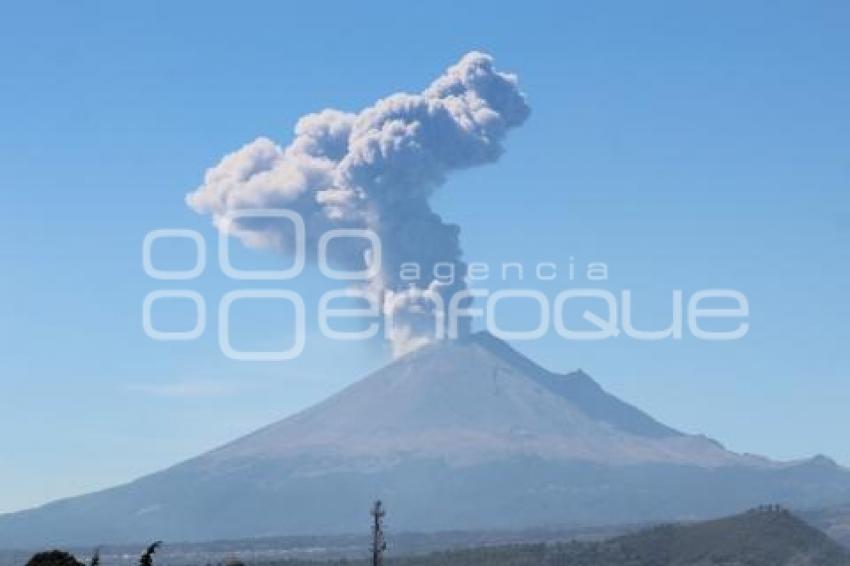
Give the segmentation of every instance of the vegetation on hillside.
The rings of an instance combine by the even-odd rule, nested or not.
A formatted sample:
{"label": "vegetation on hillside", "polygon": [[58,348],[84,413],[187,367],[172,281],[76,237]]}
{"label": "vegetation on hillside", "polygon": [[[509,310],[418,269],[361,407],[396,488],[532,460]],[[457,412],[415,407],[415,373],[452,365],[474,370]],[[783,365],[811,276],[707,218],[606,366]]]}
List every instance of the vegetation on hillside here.
{"label": "vegetation on hillside", "polygon": [[[664,525],[601,541],[576,541],[554,544],[524,544],[451,550],[416,556],[393,556],[391,544],[383,561],[386,566],[743,566],[850,566],[850,554],[826,535],[779,506],[764,506],[733,517],[697,523]],[[255,563],[259,566],[367,566],[375,563],[376,556],[374,552],[372,559],[328,561],[324,562],[288,560]],[[86,566],[67,553],[56,550],[35,555],[26,566]],[[158,542],[149,546],[139,559],[139,566],[153,566],[153,555],[160,546]],[[234,561],[227,566],[243,566],[240,562]],[[95,566],[98,560],[96,553],[90,564]]]}
{"label": "vegetation on hillside", "polygon": [[[69,552],[54,549],[50,551],[36,553],[27,563],[26,566],[86,566],[86,564],[80,561]],[[153,555],[162,543],[158,541],[148,546],[139,559],[139,566],[153,566]],[[100,549],[96,549],[93,554],[89,562],[88,566],[100,566],[101,560]]]}
{"label": "vegetation on hillside", "polygon": [[[411,557],[387,557],[387,566],[681,566],[850,566],[850,555],[825,535],[785,510],[775,506],[755,509],[744,514],[712,521],[681,525],[665,525],[604,541],[592,542],[572,542],[552,545],[538,544],[456,550]],[[267,566],[316,566],[315,562],[283,561]],[[338,566],[366,566],[367,561],[343,561],[323,563]]]}

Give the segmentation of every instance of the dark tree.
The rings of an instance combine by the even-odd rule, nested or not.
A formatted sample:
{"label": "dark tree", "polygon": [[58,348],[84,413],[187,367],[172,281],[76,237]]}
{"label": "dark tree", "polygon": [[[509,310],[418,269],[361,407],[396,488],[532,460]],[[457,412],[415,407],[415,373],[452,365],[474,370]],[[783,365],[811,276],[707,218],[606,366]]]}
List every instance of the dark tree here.
{"label": "dark tree", "polygon": [[160,541],[156,541],[147,548],[145,552],[141,556],[139,562],[139,566],[153,566],[153,556],[157,550],[163,543]]}
{"label": "dark tree", "polygon": [[42,552],[35,555],[28,561],[27,566],[85,566],[80,562],[71,554],[60,550],[51,550],[53,551]]}

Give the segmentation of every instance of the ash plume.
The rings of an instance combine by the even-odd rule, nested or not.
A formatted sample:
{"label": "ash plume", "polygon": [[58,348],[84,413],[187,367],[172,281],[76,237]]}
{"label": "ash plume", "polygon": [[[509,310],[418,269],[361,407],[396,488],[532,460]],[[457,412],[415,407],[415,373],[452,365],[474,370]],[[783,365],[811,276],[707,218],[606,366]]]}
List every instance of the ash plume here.
{"label": "ash plume", "polygon": [[[288,208],[301,214],[305,222],[308,253],[315,253],[316,243],[324,231],[334,228],[368,228],[380,236],[383,254],[379,272],[363,286],[374,294],[385,315],[393,320],[392,346],[398,355],[434,338],[436,325],[443,323],[432,296],[439,295],[447,306],[451,295],[465,287],[466,265],[462,262],[458,226],[446,222],[430,208],[429,198],[452,171],[497,161],[503,151],[501,143],[508,131],[524,123],[530,110],[514,76],[495,70],[492,57],[482,52],[469,52],[419,94],[395,93],[354,114],[331,109],[303,116],[295,125],[295,137],[286,148],[263,136],[228,155],[206,172],[203,184],[187,196],[187,204],[198,213],[210,214],[216,226],[252,247],[286,250],[293,237],[289,224],[259,219],[224,222],[226,214],[242,209]],[[349,238],[343,246],[331,246],[331,261],[347,269],[364,269],[368,245]],[[433,276],[434,265],[440,263],[452,263],[457,275],[453,284],[443,284]],[[418,263],[421,275],[415,280],[399,276],[402,263]]]}

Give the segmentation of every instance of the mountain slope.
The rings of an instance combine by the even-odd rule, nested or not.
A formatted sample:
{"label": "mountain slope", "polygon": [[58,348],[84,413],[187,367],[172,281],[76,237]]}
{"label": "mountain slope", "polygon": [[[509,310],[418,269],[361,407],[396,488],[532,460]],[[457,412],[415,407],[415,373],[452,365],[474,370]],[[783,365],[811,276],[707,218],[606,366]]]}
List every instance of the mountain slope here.
{"label": "mountain slope", "polygon": [[820,460],[787,465],[728,451],[711,439],[677,432],[607,393],[582,372],[559,376],[543,369],[486,333],[461,342],[436,343],[398,360],[313,407],[199,457],[123,486],[0,518],[0,546],[134,541],[149,538],[189,540],[283,534],[313,534],[358,531],[364,508],[378,495],[392,503],[394,529],[416,530],[525,527],[548,524],[604,524],[717,515],[734,512],[768,500],[810,507],[850,501],[850,474],[833,463]]}
{"label": "mountain slope", "polygon": [[634,407],[607,393],[583,371],[579,370],[564,376],[550,372],[517,352],[506,343],[487,333],[479,333],[471,337],[473,341],[511,366],[520,373],[535,380],[539,384],[569,401],[590,418],[606,423],[618,429],[642,436],[660,438],[683,435],[683,434],[660,423],[645,413]]}
{"label": "mountain slope", "polygon": [[441,458],[459,466],[516,456],[538,456],[544,458],[621,464],[654,462],[696,464],[711,466],[738,463],[761,465],[765,462],[731,453],[704,437],[685,435],[654,421],[651,417],[605,393],[597,384],[580,371],[563,377],[545,371],[488,334],[478,335],[466,342],[431,345],[389,365],[311,409],[274,424],[202,457],[197,463],[207,465],[254,457],[322,456],[327,462],[350,469],[362,464],[370,469],[409,458]]}

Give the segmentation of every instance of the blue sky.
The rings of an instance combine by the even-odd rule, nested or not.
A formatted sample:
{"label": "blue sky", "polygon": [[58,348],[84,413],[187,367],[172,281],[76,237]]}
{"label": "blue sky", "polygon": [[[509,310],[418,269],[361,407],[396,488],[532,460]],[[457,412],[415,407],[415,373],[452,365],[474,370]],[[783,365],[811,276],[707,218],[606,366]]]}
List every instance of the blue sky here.
{"label": "blue sky", "polygon": [[[179,461],[320,400],[390,358],[385,344],[338,344],[311,337],[304,355],[292,362],[267,364],[236,362],[221,356],[215,339],[214,308],[222,294],[238,286],[216,272],[214,229],[183,202],[222,155],[263,134],[285,145],[299,116],[327,107],[355,111],[394,91],[418,91],[467,51],[480,48],[494,55],[498,68],[517,73],[533,111],[528,122],[510,135],[501,162],[454,175],[433,201],[437,210],[461,226],[466,258],[485,262],[605,261],[610,267],[609,289],[633,289],[645,324],[663,323],[671,290],[729,287],[746,293],[751,305],[750,334],[738,342],[566,342],[555,335],[517,347],[553,370],[583,368],[610,390],[673,426],[717,438],[731,448],[787,459],[825,453],[849,466],[850,386],[847,280],[850,270],[850,7],[846,2],[524,3],[519,7],[436,1],[417,5],[335,3],[147,3],[143,6],[38,2],[7,7],[0,23],[0,208],[3,212],[0,342],[0,513],[122,482]],[[141,330],[141,304],[148,291],[168,286],[146,277],[141,265],[141,241],[151,228],[190,228],[205,234],[211,253],[204,276],[178,285],[206,296],[212,324],[197,342],[152,342]],[[273,308],[245,313],[238,340],[258,348],[286,334]],[[189,263],[180,246],[162,251],[162,265]],[[317,278],[309,276],[292,287],[315,299]],[[184,326],[187,314],[176,307],[161,323]],[[561,280],[539,288],[551,293],[572,283]]]}

